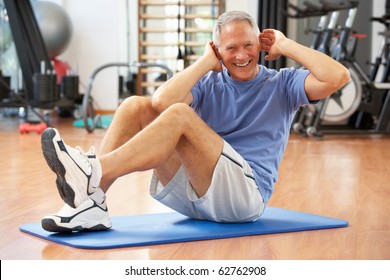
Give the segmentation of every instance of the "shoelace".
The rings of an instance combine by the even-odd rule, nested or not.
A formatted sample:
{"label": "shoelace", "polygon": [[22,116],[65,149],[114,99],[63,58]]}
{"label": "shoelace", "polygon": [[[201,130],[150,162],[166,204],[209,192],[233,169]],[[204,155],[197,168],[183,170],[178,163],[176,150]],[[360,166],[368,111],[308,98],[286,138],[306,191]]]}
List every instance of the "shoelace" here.
{"label": "shoelace", "polygon": [[88,155],[93,155],[95,154],[95,150],[94,146],[91,146],[90,150],[86,153],[80,146],[76,146],[75,148],[82,157],[83,161],[89,165],[91,165],[91,164],[88,158]]}

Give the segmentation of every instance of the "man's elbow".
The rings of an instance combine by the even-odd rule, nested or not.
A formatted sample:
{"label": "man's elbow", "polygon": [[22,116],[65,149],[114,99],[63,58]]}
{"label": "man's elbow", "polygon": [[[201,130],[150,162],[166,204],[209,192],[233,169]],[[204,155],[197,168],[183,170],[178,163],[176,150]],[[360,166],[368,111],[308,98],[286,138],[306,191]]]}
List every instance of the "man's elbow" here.
{"label": "man's elbow", "polygon": [[308,97],[311,101],[324,99],[336,92],[341,88],[345,86],[350,80],[350,73],[348,69],[343,66],[339,71],[332,73],[328,73],[328,80],[318,83],[318,79],[314,85],[314,86],[310,87],[306,90]]}
{"label": "man's elbow", "polygon": [[343,71],[341,71],[339,82],[339,86],[338,87],[340,88],[346,85],[350,80],[350,71],[346,68],[344,68]]}
{"label": "man's elbow", "polygon": [[335,92],[346,85],[350,80],[350,73],[348,69],[346,68],[340,70],[331,82],[329,89],[331,89],[330,92],[333,93]]}

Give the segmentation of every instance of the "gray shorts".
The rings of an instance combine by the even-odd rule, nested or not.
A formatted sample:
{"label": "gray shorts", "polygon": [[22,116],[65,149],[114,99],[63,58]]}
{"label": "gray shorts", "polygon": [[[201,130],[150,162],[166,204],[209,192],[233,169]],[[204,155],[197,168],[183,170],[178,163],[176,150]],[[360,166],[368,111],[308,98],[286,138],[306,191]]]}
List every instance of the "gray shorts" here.
{"label": "gray shorts", "polygon": [[199,198],[191,185],[183,165],[169,183],[164,187],[154,172],[150,186],[150,192],[151,196],[163,204],[173,209],[178,212],[195,219],[206,220],[229,223],[236,222],[249,222],[254,221],[260,217],[264,210],[265,205],[257,185],[256,184],[252,170],[247,162],[225,141],[223,150],[214,171],[210,187],[206,194]]}

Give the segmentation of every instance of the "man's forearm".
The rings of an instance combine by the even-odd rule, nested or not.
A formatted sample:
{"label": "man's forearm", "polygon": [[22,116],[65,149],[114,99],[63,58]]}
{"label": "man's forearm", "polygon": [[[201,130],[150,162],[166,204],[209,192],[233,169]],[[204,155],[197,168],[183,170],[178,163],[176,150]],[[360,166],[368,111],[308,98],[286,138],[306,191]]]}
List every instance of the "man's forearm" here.
{"label": "man's forearm", "polygon": [[340,63],[327,55],[315,50],[299,44],[287,38],[280,43],[280,44],[281,54],[292,59],[302,65],[309,70],[311,74],[306,78],[305,85],[306,94],[310,100],[319,100],[327,97],[343,86],[350,80],[349,70]]}
{"label": "man's forearm", "polygon": [[183,102],[190,104],[192,100],[191,90],[198,80],[211,70],[212,68],[208,61],[206,57],[202,56],[196,61],[191,65],[182,71],[176,74],[162,85],[158,88],[153,96],[153,102],[156,109],[160,111],[164,110],[173,104]]}
{"label": "man's forearm", "polygon": [[322,53],[297,43],[292,40],[287,39],[283,47],[284,51],[284,55],[292,59],[302,65],[306,68],[320,81],[326,82],[337,81],[344,72],[345,70],[344,66],[339,63],[332,58]]}

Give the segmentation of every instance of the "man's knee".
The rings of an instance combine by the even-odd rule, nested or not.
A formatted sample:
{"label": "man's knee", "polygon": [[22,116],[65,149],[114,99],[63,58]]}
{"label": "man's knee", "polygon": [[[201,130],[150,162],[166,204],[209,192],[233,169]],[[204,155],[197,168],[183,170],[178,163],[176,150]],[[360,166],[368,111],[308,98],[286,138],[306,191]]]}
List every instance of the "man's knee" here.
{"label": "man's knee", "polygon": [[131,107],[143,109],[148,107],[152,108],[151,103],[151,99],[148,97],[134,95],[127,98],[121,103],[120,107],[128,108]]}
{"label": "man's knee", "polygon": [[137,95],[126,98],[123,102],[122,102],[119,108],[122,111],[126,114],[131,114],[133,115],[128,117],[130,117],[140,119],[143,127],[145,126],[155,119],[158,115],[158,113],[154,110],[152,104],[151,99],[150,97],[140,96],[135,96]]}
{"label": "man's knee", "polygon": [[184,103],[177,103],[172,105],[164,112],[169,115],[177,121],[178,123],[183,122],[191,122],[193,119],[198,117],[190,106]]}

